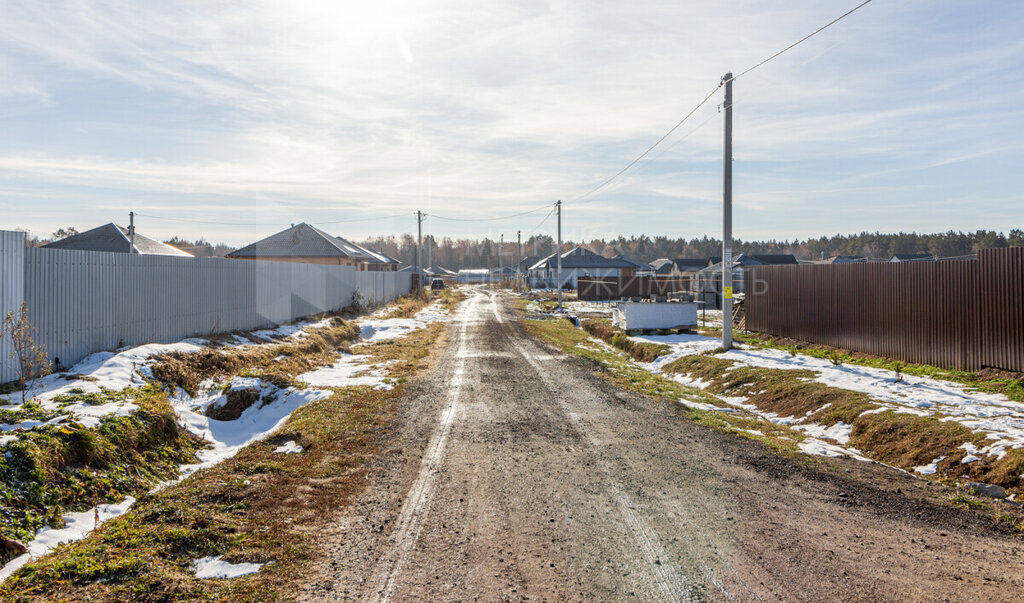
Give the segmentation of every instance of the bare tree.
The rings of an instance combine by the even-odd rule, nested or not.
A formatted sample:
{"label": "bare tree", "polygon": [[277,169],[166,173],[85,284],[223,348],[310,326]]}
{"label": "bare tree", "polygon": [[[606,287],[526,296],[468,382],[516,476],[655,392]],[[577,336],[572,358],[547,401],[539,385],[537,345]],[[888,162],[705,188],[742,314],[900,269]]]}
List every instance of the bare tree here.
{"label": "bare tree", "polygon": [[21,402],[25,402],[29,382],[34,379],[40,378],[50,373],[51,365],[43,345],[36,343],[35,338],[37,331],[36,327],[29,322],[28,315],[28,305],[23,301],[18,311],[9,311],[3,320],[3,325],[0,331],[0,340],[6,337],[11,341],[12,349],[7,358],[18,372],[18,380],[21,387]]}

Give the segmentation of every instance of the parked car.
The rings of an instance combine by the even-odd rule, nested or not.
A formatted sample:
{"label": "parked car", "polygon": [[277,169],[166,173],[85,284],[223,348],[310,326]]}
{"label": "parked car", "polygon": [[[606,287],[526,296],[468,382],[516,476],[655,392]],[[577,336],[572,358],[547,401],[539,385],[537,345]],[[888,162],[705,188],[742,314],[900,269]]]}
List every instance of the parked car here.
{"label": "parked car", "polygon": [[446,288],[443,279],[439,278],[434,278],[431,283],[430,290],[440,290]]}

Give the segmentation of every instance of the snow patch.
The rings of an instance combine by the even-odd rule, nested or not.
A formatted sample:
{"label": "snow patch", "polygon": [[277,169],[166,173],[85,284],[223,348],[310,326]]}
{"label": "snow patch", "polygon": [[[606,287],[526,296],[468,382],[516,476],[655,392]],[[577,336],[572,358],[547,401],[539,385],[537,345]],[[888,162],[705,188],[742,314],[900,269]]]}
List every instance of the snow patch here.
{"label": "snow patch", "polygon": [[936,458],[930,463],[925,465],[913,467],[914,471],[923,475],[930,475],[936,473],[938,469],[938,463],[945,460],[946,456],[941,456]]}
{"label": "snow patch", "polygon": [[255,573],[261,569],[264,564],[252,563],[231,563],[222,560],[222,555],[206,557],[196,560],[193,565],[196,577],[200,579],[235,578]]}
{"label": "snow patch", "polygon": [[37,532],[34,539],[27,544],[28,552],[8,562],[0,571],[0,582],[5,581],[11,575],[30,561],[46,554],[61,544],[83,539],[99,525],[108,520],[126,513],[134,503],[136,498],[128,496],[119,504],[103,504],[86,511],[75,513],[70,513],[63,516],[65,527],[59,529],[48,527],[43,528]]}
{"label": "snow patch", "polygon": [[387,363],[374,365],[366,362],[369,356],[361,355],[343,354],[333,365],[316,369],[298,376],[296,380],[318,387],[344,387],[364,385],[373,387],[377,389],[391,389],[392,385],[385,383]]}
{"label": "snow patch", "polygon": [[279,446],[272,452],[282,454],[294,454],[303,452],[303,447],[295,442],[294,440],[290,440]]}

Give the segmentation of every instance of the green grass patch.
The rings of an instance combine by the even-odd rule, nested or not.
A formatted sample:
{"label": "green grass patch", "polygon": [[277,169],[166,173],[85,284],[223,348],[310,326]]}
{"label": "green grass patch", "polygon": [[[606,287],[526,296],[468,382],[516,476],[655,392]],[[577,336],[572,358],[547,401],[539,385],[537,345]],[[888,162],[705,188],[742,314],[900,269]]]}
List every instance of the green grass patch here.
{"label": "green grass patch", "polygon": [[147,491],[157,483],[178,475],[178,464],[194,462],[196,450],[203,444],[178,427],[165,393],[155,386],[133,390],[137,396],[132,401],[140,408],[128,416],[106,416],[94,430],[75,423],[41,427],[21,433],[19,439],[5,446],[0,457],[0,531],[6,536],[24,541],[31,540],[37,530],[45,526],[63,527],[62,515],[67,512],[84,510],[99,503],[120,501],[127,495],[137,495]]}
{"label": "green grass patch", "polygon": [[979,509],[984,507],[984,503],[981,501],[969,495],[963,493],[959,493],[950,497],[950,502],[965,509]]}
{"label": "green grass patch", "polygon": [[[367,474],[394,417],[402,386],[387,392],[366,387],[336,388],[333,396],[299,407],[277,433],[240,451],[238,455],[155,494],[142,493],[136,505],[124,516],[107,522],[85,540],[58,548],[54,553],[28,565],[0,586],[0,597],[21,600],[292,600],[298,585],[308,580],[312,563],[326,555],[321,537],[337,521],[337,513],[368,486]],[[359,347],[359,353],[391,362],[400,382],[431,367],[432,352],[443,340],[445,325],[437,322],[404,338]],[[197,580],[191,566],[197,558],[221,554],[226,561],[267,563],[258,573],[231,580]],[[304,448],[301,454],[275,454],[274,448],[292,439]]]}

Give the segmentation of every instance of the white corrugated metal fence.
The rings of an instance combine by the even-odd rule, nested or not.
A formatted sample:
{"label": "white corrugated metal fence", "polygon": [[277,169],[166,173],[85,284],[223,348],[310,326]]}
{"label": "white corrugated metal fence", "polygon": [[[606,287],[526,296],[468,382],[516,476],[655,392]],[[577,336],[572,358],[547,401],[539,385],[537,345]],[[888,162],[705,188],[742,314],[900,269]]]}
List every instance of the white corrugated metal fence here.
{"label": "white corrugated metal fence", "polygon": [[[0,231],[0,310],[16,309],[23,298],[28,302],[30,318],[39,330],[38,341],[45,345],[48,355],[68,367],[91,353],[150,342],[173,342],[187,337],[266,327],[350,305],[355,294],[370,302],[381,303],[410,292],[411,279],[408,273],[384,272],[357,272],[354,267],[296,263],[138,255],[24,247],[24,234]],[[0,348],[4,354],[0,382],[16,378],[6,363],[7,348]]]}

